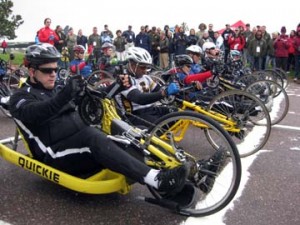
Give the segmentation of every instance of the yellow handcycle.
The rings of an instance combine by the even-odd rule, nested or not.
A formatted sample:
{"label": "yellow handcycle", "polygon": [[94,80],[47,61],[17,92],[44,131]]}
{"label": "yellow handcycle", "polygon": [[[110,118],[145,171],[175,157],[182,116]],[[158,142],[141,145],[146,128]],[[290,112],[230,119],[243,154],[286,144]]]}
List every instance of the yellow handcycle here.
{"label": "yellow handcycle", "polygon": [[[202,90],[201,95],[200,92],[191,86],[188,91],[180,94],[180,96],[172,96],[162,101],[162,104],[170,104],[174,105],[180,109],[183,110],[193,111],[206,116],[216,121],[229,133],[236,144],[241,157],[245,157],[253,154],[260,150],[267,142],[271,131],[271,121],[268,110],[262,101],[254,95],[245,91],[235,89],[235,90],[224,91],[220,92],[218,87],[211,87]],[[210,135],[209,130],[205,130],[205,135],[212,145],[218,148],[218,146]],[[166,81],[164,80],[172,78],[164,78],[152,75],[151,77],[159,83],[164,85]],[[211,90],[211,88],[218,90],[213,94],[210,93],[211,98],[208,99],[205,92],[207,90]],[[185,100],[191,92],[198,101],[193,101]],[[166,75],[170,77],[174,75]]]}
{"label": "yellow handcycle", "polygon": [[[87,85],[83,95],[78,105],[78,110],[84,121],[90,125],[97,127],[107,133],[107,138],[112,140],[124,146],[124,151],[129,145],[135,150],[132,154],[136,156],[146,164],[153,168],[166,170],[184,164],[189,165],[190,171],[186,185],[180,193],[172,198],[161,194],[155,189],[148,186],[152,196],[142,198],[146,201],[167,208],[184,216],[204,216],[212,214],[224,208],[234,197],[238,189],[241,177],[241,163],[237,149],[229,134],[216,122],[205,116],[191,112],[179,112],[168,114],[145,130],[134,127],[121,120],[117,112],[112,98],[119,89],[117,83],[109,93],[98,91]],[[79,176],[74,176],[51,167],[36,159],[30,150],[29,144],[24,142],[28,152],[27,154],[17,150],[16,145],[23,128],[19,122],[15,119],[18,129],[15,137],[0,141],[0,156],[7,161],[57,184],[78,192],[93,194],[104,194],[116,192],[126,194],[130,191],[134,182],[120,174],[107,169],[103,169],[93,174],[83,174]],[[210,134],[218,145],[218,149],[213,148],[205,137],[205,130],[209,130]],[[16,148],[8,147],[11,142]],[[211,155],[217,155],[217,158],[211,159]]]}

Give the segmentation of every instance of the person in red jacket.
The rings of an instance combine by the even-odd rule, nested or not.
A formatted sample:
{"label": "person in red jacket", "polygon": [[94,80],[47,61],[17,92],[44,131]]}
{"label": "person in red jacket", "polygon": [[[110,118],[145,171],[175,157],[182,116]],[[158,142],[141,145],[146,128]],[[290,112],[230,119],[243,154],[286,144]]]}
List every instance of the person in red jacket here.
{"label": "person in red jacket", "polygon": [[290,46],[288,50],[288,56],[287,69],[287,73],[290,73],[290,70],[294,69],[295,61],[295,49],[293,45],[293,39],[294,39],[296,35],[296,31],[295,30],[291,30],[290,34],[288,38],[288,39]]}
{"label": "person in red jacket", "polygon": [[281,28],[281,33],[278,37],[274,42],[275,55],[276,59],[276,67],[283,69],[285,71],[287,70],[288,52],[288,50],[290,46],[290,44],[288,40],[288,35],[286,35],[286,28],[284,27]]}
{"label": "person in red jacket", "polygon": [[300,26],[297,28],[296,35],[293,41],[293,45],[295,50],[295,74],[294,81],[298,83],[299,83],[300,79]]}
{"label": "person in red jacket", "polygon": [[59,37],[57,35],[55,31],[50,28],[51,23],[51,19],[50,18],[46,18],[44,21],[44,23],[45,27],[41,28],[38,32],[38,38],[41,43],[48,43],[52,45],[54,45],[54,43],[59,41]]}
{"label": "person in red jacket", "polygon": [[235,28],[235,32],[232,36],[231,33],[228,38],[228,42],[230,49],[231,50],[235,50],[242,51],[244,48],[246,42],[244,37],[241,32],[239,28]]}
{"label": "person in red jacket", "polygon": [[6,54],[6,49],[8,46],[7,41],[6,43],[5,38],[2,42],[1,46],[3,50],[3,52],[1,53]]}

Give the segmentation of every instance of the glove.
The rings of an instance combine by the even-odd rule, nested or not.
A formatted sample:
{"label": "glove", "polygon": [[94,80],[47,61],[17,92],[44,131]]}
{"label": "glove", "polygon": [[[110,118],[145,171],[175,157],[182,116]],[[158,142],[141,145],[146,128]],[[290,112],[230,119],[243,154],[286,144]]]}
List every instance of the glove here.
{"label": "glove", "polygon": [[84,80],[81,75],[73,75],[75,76],[70,76],[70,78],[68,79],[66,84],[62,91],[65,97],[69,99],[70,100],[74,98],[80,94],[83,90],[84,84]]}
{"label": "glove", "polygon": [[49,40],[54,40],[54,35],[50,35],[49,38]]}
{"label": "glove", "polygon": [[116,58],[112,58],[109,63],[111,63],[109,64],[113,66],[118,65],[118,59]]}
{"label": "glove", "polygon": [[169,97],[169,95],[174,95],[178,93],[179,93],[180,89],[178,85],[178,83],[173,82],[171,83],[170,83],[166,89],[166,93]]}

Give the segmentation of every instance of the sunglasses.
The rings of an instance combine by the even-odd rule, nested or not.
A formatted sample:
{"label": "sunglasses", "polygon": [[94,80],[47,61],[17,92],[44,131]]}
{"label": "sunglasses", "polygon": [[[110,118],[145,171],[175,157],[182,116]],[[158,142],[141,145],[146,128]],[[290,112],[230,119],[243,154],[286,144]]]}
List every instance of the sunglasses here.
{"label": "sunglasses", "polygon": [[188,68],[191,68],[191,65],[190,64],[186,64],[184,65]]}
{"label": "sunglasses", "polygon": [[149,68],[148,66],[143,65],[139,65],[138,67],[143,70],[145,70]]}
{"label": "sunglasses", "polygon": [[208,49],[210,50],[215,50],[215,48],[213,47],[211,48]]}
{"label": "sunglasses", "polygon": [[40,68],[36,69],[38,70],[45,74],[52,74],[53,72],[57,73],[58,69],[59,68]]}
{"label": "sunglasses", "polygon": [[84,51],[80,51],[80,52],[77,51],[78,54],[84,54]]}

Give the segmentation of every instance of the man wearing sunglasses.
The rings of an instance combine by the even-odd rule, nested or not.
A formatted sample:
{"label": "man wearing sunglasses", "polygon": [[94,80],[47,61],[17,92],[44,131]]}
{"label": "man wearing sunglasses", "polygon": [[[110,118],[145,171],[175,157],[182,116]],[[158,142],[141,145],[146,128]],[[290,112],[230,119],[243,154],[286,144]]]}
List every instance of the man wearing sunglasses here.
{"label": "man wearing sunglasses", "polygon": [[[25,54],[26,64],[29,70],[29,77],[19,90],[13,94],[10,100],[10,111],[16,123],[33,154],[34,158],[53,167],[73,175],[81,175],[90,173],[105,168],[123,174],[127,177],[135,181],[152,186],[162,192],[166,192],[174,195],[182,190],[189,170],[184,166],[164,171],[156,170],[149,167],[141,161],[131,155],[110,139],[101,130],[84,124],[77,111],[73,100],[82,90],[83,79],[81,75],[73,76],[69,79],[64,87],[58,90],[55,85],[57,66],[57,61],[61,56],[54,46],[47,44],[36,44],[28,47]],[[123,88],[129,88],[130,84],[128,76],[121,75],[120,79],[122,83]],[[107,88],[113,88],[113,85]]]}
{"label": "man wearing sunglasses", "polygon": [[123,91],[118,95],[116,97],[117,103],[121,106],[123,115],[124,115],[129,119],[131,123],[138,126],[142,126],[149,127],[149,122],[146,121],[154,122],[161,117],[166,114],[178,110],[175,108],[159,105],[157,104],[160,100],[167,96],[177,94],[179,91],[179,87],[176,83],[172,83],[167,86],[169,87],[162,87],[158,84],[147,74],[147,70],[152,66],[152,58],[148,51],[142,48],[138,47],[132,47],[128,49],[126,58],[128,61],[128,73],[132,78],[132,87]]}

